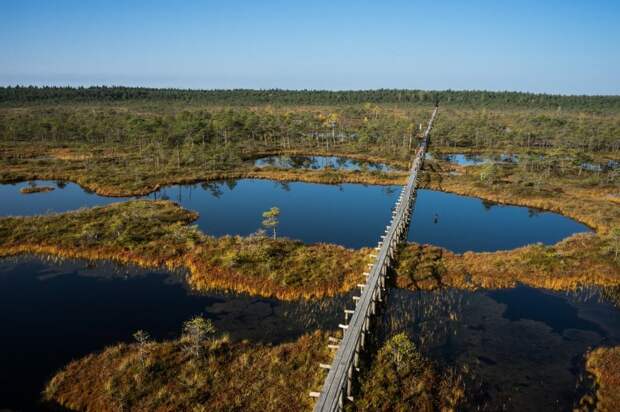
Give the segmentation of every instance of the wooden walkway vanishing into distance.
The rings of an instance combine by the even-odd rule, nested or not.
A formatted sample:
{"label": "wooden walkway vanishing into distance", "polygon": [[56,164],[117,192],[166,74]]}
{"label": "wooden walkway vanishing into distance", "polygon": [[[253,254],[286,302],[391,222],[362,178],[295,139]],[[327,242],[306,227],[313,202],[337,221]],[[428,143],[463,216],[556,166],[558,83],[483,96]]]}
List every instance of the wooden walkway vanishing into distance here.
{"label": "wooden walkway vanishing into distance", "polygon": [[345,321],[349,320],[347,324],[339,325],[343,330],[343,340],[330,342],[330,347],[337,348],[334,360],[331,365],[319,365],[329,370],[321,392],[311,392],[311,396],[318,397],[314,410],[323,412],[342,411],[345,399],[352,400],[352,387],[354,373],[358,371],[360,353],[365,347],[370,324],[370,317],[376,314],[378,304],[383,301],[386,291],[386,276],[389,266],[394,260],[398,244],[403,240],[407,233],[416,196],[417,176],[425,157],[430,131],[439,108],[435,107],[413,161],[408,180],[399,197],[390,224],[376,249],[377,253],[374,263],[370,264],[370,270],[363,275],[367,278],[364,284],[358,284],[362,291],[361,296],[353,298],[356,303],[355,310],[345,310]]}

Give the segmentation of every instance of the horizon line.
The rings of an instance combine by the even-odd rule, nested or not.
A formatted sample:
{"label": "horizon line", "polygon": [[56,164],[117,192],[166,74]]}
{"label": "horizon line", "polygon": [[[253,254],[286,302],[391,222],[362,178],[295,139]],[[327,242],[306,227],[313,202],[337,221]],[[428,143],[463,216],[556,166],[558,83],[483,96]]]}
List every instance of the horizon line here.
{"label": "horizon line", "polygon": [[471,93],[481,92],[494,94],[507,93],[540,96],[581,97],[620,97],[620,94],[599,94],[555,93],[515,90],[504,89],[502,90],[480,89],[454,89],[450,88],[444,89],[395,88],[344,89],[284,88],[273,87],[271,88],[248,88],[244,87],[234,88],[208,88],[174,87],[134,86],[130,86],[119,84],[95,84],[74,86],[68,85],[57,85],[52,84],[48,85],[26,84],[13,84],[9,85],[0,85],[0,89],[20,88],[43,89],[94,89],[98,88],[103,89],[112,89],[116,88],[131,89],[154,90],[169,90],[199,92],[226,92],[245,91],[278,92],[325,92],[334,93],[367,92],[387,91],[408,92],[425,92],[429,93],[442,92]]}

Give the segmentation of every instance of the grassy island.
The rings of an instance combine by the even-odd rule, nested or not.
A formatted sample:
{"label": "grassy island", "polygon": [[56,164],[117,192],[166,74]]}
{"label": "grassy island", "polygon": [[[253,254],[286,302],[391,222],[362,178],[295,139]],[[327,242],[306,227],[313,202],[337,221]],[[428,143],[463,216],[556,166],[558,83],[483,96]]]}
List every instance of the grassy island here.
{"label": "grassy island", "polygon": [[54,187],[48,186],[30,186],[28,187],[24,187],[19,190],[23,194],[42,193],[46,192],[50,192],[54,190]]}
{"label": "grassy island", "polygon": [[49,405],[78,411],[215,411],[248,410],[256,411],[311,410],[314,400],[307,395],[321,386],[324,373],[318,366],[318,362],[329,362],[331,355],[326,345],[327,335],[316,331],[293,342],[274,345],[254,344],[247,342],[233,343],[225,337],[213,338],[201,344],[201,352],[198,358],[187,351],[187,342],[182,338],[170,341],[127,344],[118,344],[70,363],[51,378],[44,391],[44,401]]}
{"label": "grassy island", "polygon": [[620,261],[615,259],[608,240],[593,234],[577,234],[551,246],[531,245],[507,251],[477,253],[469,252],[459,255],[438,247],[427,245],[408,244],[402,247],[396,268],[396,283],[400,287],[416,290],[432,290],[447,287],[452,287],[469,289],[515,287],[519,282],[534,287],[558,290],[573,290],[579,287],[591,285],[607,287],[620,285]]}
{"label": "grassy island", "polygon": [[454,411],[459,410],[466,402],[465,384],[461,375],[452,370],[443,370],[423,356],[405,334],[401,333],[391,337],[380,347],[364,380],[359,396],[349,410],[366,411]]}
{"label": "grassy island", "polygon": [[578,411],[588,411],[594,409],[600,411],[614,411],[620,409],[620,394],[617,389],[620,384],[620,346],[614,347],[604,347],[598,348],[590,352],[586,358],[586,372],[593,376],[594,396],[590,394],[584,395],[580,401]]}
{"label": "grassy island", "polygon": [[188,211],[169,201],[138,200],[70,212],[32,217],[9,217],[0,219],[0,257],[24,253],[51,254],[67,258],[106,259],[148,267],[185,268],[189,270],[188,283],[199,290],[215,288],[288,299],[328,296],[346,291],[353,287],[361,274],[368,255],[367,250],[355,251],[337,245],[321,244],[306,245],[301,242],[284,238],[272,239],[265,236],[252,236],[248,237],[228,236],[216,238],[204,234],[191,224],[197,217],[196,213]]}

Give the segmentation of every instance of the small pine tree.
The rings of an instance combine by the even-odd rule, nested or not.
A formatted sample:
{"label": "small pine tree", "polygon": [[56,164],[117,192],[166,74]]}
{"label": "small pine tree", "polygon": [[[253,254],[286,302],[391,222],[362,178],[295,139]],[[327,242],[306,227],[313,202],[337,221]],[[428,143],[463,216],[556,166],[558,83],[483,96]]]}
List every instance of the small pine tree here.
{"label": "small pine tree", "polygon": [[191,354],[194,359],[198,359],[202,356],[203,350],[203,343],[208,339],[210,335],[213,335],[216,331],[215,327],[212,321],[201,316],[195,316],[195,317],[185,322],[183,328],[183,333],[182,338],[187,344],[187,351]]}
{"label": "small pine tree", "polygon": [[607,244],[604,249],[608,253],[613,254],[614,259],[620,263],[620,227],[615,227],[611,229],[611,230],[607,238]]}
{"label": "small pine tree", "polygon": [[279,223],[278,218],[280,214],[280,209],[276,207],[273,207],[269,210],[262,213],[263,219],[262,224],[265,229],[273,229],[273,238],[276,239],[276,229]]}
{"label": "small pine tree", "polygon": [[492,162],[490,162],[483,167],[480,173],[480,180],[485,183],[488,183],[493,184],[496,180],[498,175],[498,171],[496,165]]}
{"label": "small pine tree", "polygon": [[138,330],[132,335],[138,344],[140,364],[144,367],[146,362],[146,357],[147,347],[150,342],[150,337],[149,333],[143,330]]}

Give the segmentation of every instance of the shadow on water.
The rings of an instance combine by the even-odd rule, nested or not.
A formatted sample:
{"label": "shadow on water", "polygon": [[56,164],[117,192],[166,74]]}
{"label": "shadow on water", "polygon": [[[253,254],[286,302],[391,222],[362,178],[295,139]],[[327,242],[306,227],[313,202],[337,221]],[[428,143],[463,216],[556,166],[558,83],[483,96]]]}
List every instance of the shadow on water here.
{"label": "shadow on water", "polygon": [[66,262],[56,264],[40,258],[26,257],[0,260],[0,324],[4,325],[0,332],[0,363],[2,370],[0,377],[0,409],[37,410],[36,402],[45,382],[56,371],[70,361],[118,342],[131,342],[133,333],[139,329],[147,330],[155,340],[173,339],[179,336],[184,321],[199,314],[213,320],[218,331],[229,334],[232,340],[248,339],[257,342],[276,343],[293,340],[305,333],[318,329],[335,329],[342,318],[342,309],[351,296],[346,295],[324,300],[288,302],[237,294],[215,293],[201,294],[188,291],[181,274],[173,274],[162,271],[147,271],[136,268],[118,267],[110,263],[91,264],[81,261]]}
{"label": "shadow on water", "polygon": [[542,410],[571,410],[577,395],[575,389],[583,364],[583,356],[591,347],[620,344],[620,310],[604,299],[598,288],[587,288],[574,293],[560,293],[520,286],[512,289],[470,292],[447,289],[434,292],[415,292],[394,288],[390,293],[380,332],[383,338],[405,330],[420,349],[437,362],[463,371],[479,393],[473,394],[484,401],[479,410],[537,411]]}

